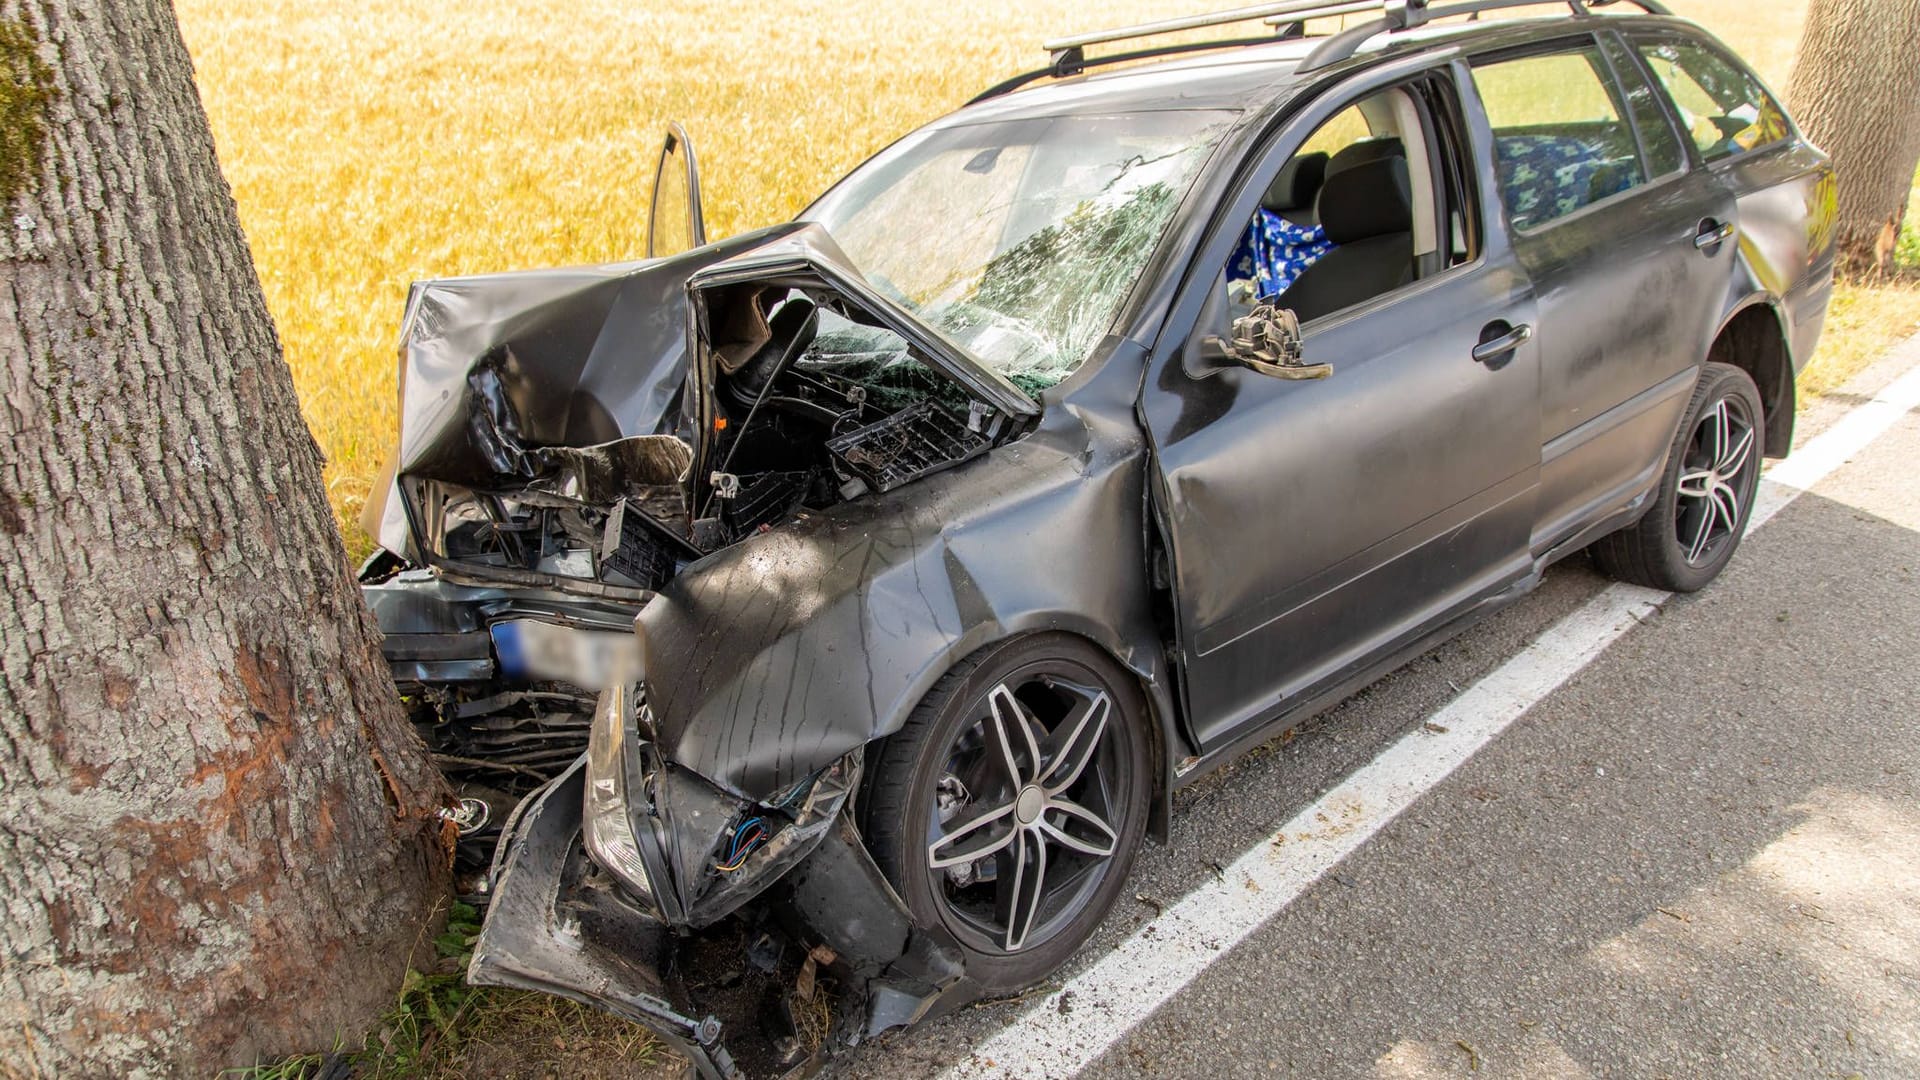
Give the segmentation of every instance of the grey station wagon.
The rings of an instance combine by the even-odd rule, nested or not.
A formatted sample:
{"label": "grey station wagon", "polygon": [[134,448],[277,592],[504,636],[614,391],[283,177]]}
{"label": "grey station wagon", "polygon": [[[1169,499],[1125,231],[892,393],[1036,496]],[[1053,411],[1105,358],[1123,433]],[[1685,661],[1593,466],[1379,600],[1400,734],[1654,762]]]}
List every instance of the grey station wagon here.
{"label": "grey station wagon", "polygon": [[[1144,836],[1163,835],[1172,792],[1532,589],[1550,564],[1583,550],[1617,578],[1672,590],[1701,589],[1734,554],[1754,501],[1762,457],[1789,449],[1797,378],[1819,338],[1833,274],[1834,173],[1748,68],[1705,32],[1658,9],[1483,18],[1510,2],[1273,4],[1048,43],[1053,59],[880,151],[791,223],[707,244],[691,147],[676,128],[660,158],[647,260],[419,283],[407,298],[400,365],[403,420],[389,484],[367,519],[384,550],[362,574],[396,679],[459,794],[466,892],[489,905],[469,977],[583,999],[652,1027],[707,1077],[790,1068],[963,1002],[1027,988],[1067,962],[1113,905]],[[1235,21],[1255,23],[1256,37],[1088,52],[1094,47]],[[1308,21],[1355,12],[1368,21],[1319,37]]]}

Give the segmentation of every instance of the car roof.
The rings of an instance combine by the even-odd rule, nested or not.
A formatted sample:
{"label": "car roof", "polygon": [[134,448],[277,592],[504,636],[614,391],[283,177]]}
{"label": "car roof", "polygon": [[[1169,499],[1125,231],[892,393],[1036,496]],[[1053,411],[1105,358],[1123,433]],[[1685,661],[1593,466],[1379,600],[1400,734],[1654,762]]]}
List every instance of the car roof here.
{"label": "car roof", "polygon": [[1577,17],[1555,14],[1433,24],[1415,29],[1378,34],[1363,44],[1352,59],[1300,76],[1298,67],[1327,37],[1296,38],[1176,56],[1062,78],[1043,77],[1017,89],[973,102],[936,122],[938,126],[1076,114],[1179,109],[1246,109],[1262,107],[1324,78],[1379,59],[1468,42],[1519,42],[1608,25],[1647,24],[1694,27],[1689,21],[1666,16],[1606,13]]}

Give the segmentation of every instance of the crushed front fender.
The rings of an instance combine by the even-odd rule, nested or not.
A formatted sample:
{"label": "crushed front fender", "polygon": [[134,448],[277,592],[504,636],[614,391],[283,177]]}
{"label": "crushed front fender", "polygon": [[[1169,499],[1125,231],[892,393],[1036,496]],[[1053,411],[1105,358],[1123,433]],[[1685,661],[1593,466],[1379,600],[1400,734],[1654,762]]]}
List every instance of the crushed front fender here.
{"label": "crushed front fender", "polygon": [[671,931],[623,896],[617,885],[587,859],[581,841],[584,759],[524,802],[503,832],[494,867],[492,899],[468,969],[469,982],[547,992],[598,1007],[649,1028],[707,1080],[739,1080],[742,1075],[721,1040],[723,1024],[717,1017],[692,1018],[687,1007],[672,1000],[661,968],[673,945]]}

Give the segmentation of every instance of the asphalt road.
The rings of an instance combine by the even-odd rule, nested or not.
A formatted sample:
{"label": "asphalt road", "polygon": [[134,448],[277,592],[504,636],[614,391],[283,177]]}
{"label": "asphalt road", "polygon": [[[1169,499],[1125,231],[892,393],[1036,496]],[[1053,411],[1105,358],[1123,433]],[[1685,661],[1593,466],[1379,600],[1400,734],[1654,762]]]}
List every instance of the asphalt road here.
{"label": "asphalt road", "polygon": [[[1702,593],[1668,601],[1186,985],[1090,1061],[1084,1076],[1920,1077],[1920,413],[1911,413],[1750,536],[1720,580]],[[1172,841],[1143,851],[1129,896],[1066,974],[1083,971],[1239,856],[1609,584],[1578,558],[1553,570],[1535,595],[1178,797]],[[867,1046],[842,1066],[846,1076],[938,1076],[1035,1003],[981,1005]],[[1801,444],[1920,360],[1918,338],[1801,416]]]}

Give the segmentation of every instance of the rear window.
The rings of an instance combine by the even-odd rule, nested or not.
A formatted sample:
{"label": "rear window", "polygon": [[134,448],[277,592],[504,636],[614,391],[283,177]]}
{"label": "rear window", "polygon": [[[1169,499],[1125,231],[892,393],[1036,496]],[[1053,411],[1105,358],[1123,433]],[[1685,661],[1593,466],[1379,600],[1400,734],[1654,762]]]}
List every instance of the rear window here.
{"label": "rear window", "polygon": [[1714,161],[1774,144],[1786,138],[1789,132],[1785,114],[1756,79],[1729,58],[1701,42],[1662,40],[1636,42],[1636,47],[1675,106],[1681,124],[1705,160]]}
{"label": "rear window", "polygon": [[1644,182],[1635,136],[1613,92],[1605,62],[1592,45],[1567,51],[1477,62],[1473,68],[1474,80],[1493,131],[1496,166],[1509,219],[1517,229],[1533,229]]}

